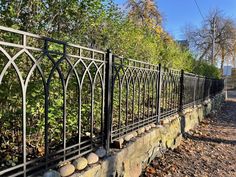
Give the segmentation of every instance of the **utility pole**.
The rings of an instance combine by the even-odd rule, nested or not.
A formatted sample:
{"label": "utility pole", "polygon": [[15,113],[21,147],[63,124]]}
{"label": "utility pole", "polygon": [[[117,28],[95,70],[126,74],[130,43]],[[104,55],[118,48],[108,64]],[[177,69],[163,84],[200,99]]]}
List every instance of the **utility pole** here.
{"label": "utility pole", "polygon": [[215,40],[216,26],[216,19],[214,15],[212,25],[213,34],[212,32],[212,54],[211,63],[213,66],[215,59]]}

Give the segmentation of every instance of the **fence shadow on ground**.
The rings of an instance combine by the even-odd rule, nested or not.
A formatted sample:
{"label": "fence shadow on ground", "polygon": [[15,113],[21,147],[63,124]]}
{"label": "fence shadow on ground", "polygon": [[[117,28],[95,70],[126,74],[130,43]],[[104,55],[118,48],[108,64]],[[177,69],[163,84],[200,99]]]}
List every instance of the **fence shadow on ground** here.
{"label": "fence shadow on ground", "polygon": [[214,138],[199,136],[192,135],[188,133],[185,133],[185,138],[186,138],[196,141],[208,142],[217,143],[229,144],[236,145],[236,140],[229,140],[218,138]]}
{"label": "fence shadow on ground", "polygon": [[[214,121],[210,123],[214,126],[215,126],[219,127],[221,131],[221,128],[225,128],[236,129],[236,98],[231,98],[227,100],[226,100],[219,113],[215,115],[210,115],[205,118]],[[193,135],[187,132],[185,134],[184,132],[184,137],[191,140],[198,141],[216,143],[220,143],[227,144],[236,145],[236,138],[235,140],[231,140],[214,137],[209,137],[202,135]]]}
{"label": "fence shadow on ground", "polygon": [[227,100],[226,100],[224,104],[221,109],[221,114],[217,116],[216,117],[215,119],[217,124],[223,127],[229,127],[236,128],[236,98],[231,98]]}

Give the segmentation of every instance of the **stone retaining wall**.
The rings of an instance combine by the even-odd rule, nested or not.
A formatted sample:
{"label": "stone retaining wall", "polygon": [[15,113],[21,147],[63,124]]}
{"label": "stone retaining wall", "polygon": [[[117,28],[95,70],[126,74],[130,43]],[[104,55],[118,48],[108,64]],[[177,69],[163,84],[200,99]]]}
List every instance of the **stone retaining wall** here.
{"label": "stone retaining wall", "polygon": [[210,113],[219,109],[224,99],[224,95],[220,94],[213,99],[205,101],[204,103],[193,108],[188,108],[184,110],[182,115],[175,115],[171,117],[166,118],[161,121],[161,125],[156,126],[133,138],[128,142],[124,145],[122,149],[112,149],[112,155],[87,168],[83,171],[79,172],[73,174],[72,177],[108,177],[112,176],[117,177],[138,177],[149,162],[162,153],[168,148],[174,148],[179,145],[182,139],[182,134],[192,129],[201,122],[206,115]]}

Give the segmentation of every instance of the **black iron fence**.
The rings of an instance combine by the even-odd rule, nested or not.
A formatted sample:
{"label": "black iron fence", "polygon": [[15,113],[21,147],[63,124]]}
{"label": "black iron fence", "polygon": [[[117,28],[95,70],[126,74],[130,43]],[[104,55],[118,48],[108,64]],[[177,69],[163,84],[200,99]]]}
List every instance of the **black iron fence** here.
{"label": "black iron fence", "polygon": [[192,74],[190,73],[184,73],[183,86],[184,87],[183,92],[183,105],[184,109],[186,107],[193,106],[202,102],[207,99],[214,97],[214,96],[222,91],[224,87],[223,79],[219,79],[209,78]]}
{"label": "black iron fence", "polygon": [[152,123],[158,124],[161,119],[177,113],[186,107],[193,106],[221,92],[223,88],[223,80],[212,79],[162,67],[162,66],[124,58],[114,55],[109,51],[105,52],[67,43],[44,37],[0,26],[0,145],[0,176],[35,176],[43,170],[55,167],[59,161],[72,160],[88,153],[100,146],[105,146],[107,150],[113,141],[133,131]]}

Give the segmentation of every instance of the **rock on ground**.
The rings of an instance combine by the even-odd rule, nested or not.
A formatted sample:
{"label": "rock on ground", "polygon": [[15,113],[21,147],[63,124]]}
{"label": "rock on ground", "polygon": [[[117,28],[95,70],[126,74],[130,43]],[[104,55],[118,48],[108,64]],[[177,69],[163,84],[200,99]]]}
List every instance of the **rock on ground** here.
{"label": "rock on ground", "polygon": [[88,162],[86,158],[82,157],[79,158],[75,160],[74,160],[73,164],[77,170],[82,170],[87,167]]}
{"label": "rock on ground", "polygon": [[64,177],[66,177],[74,173],[75,169],[75,167],[71,164],[67,164],[67,165],[60,167],[59,171],[61,176]]}
{"label": "rock on ground", "polygon": [[98,154],[92,153],[90,153],[87,157],[88,164],[90,165],[95,163],[98,162],[99,158],[97,155]]}

